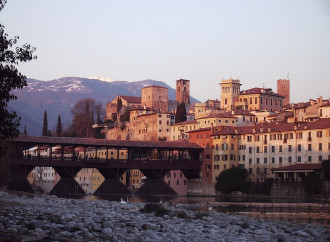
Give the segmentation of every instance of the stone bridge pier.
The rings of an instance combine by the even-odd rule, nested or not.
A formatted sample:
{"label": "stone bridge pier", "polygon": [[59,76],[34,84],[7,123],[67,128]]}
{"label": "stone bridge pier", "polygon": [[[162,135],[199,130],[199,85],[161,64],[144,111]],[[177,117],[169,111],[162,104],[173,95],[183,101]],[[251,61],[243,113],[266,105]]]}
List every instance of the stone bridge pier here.
{"label": "stone bridge pier", "polygon": [[57,173],[59,174],[60,178],[60,179],[56,184],[52,190],[51,189],[50,194],[55,195],[61,194],[76,195],[86,195],[85,191],[84,191],[75,179],[75,177],[81,169],[81,167],[73,167],[67,166],[59,167],[55,166],[54,168]]}
{"label": "stone bridge pier", "polygon": [[100,187],[92,194],[97,196],[114,195],[131,195],[131,193],[127,187],[121,182],[120,183],[120,178],[127,170],[128,169],[120,168],[97,168],[100,173],[102,174],[105,179],[105,180],[100,186]]}

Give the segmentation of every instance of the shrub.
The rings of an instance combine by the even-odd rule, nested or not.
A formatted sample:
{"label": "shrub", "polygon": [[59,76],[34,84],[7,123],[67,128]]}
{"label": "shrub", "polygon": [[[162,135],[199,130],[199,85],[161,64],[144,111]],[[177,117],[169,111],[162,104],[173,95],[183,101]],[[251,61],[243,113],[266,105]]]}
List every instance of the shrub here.
{"label": "shrub", "polygon": [[318,194],[322,191],[322,187],[323,183],[319,175],[314,173],[312,173],[306,176],[304,184],[306,191],[310,197],[311,196],[317,194]]}
{"label": "shrub", "polygon": [[215,187],[217,191],[228,193],[236,191],[239,191],[244,193],[248,193],[249,189],[249,184],[246,180],[248,173],[246,169],[244,169],[237,167],[233,167],[233,168],[226,170],[223,171],[219,176],[216,183]]}
{"label": "shrub", "polygon": [[322,163],[322,169],[324,173],[324,180],[326,181],[330,181],[330,160],[324,160]]}

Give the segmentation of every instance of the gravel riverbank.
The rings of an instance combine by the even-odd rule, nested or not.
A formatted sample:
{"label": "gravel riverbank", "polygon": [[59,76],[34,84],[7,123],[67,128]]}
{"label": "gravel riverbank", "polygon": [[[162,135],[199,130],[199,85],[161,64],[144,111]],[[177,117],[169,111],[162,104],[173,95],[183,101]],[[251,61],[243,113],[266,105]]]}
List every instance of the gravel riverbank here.
{"label": "gravel riverbank", "polygon": [[47,195],[29,195],[17,193],[10,193],[0,189],[0,241],[133,241],[330,241],[330,227],[311,224],[295,224],[282,221],[273,221],[258,219],[237,215],[231,215],[210,210],[204,213],[195,208],[202,205],[180,204],[173,204],[167,203],[161,204],[128,203],[110,202],[105,200],[91,201],[59,198]]}

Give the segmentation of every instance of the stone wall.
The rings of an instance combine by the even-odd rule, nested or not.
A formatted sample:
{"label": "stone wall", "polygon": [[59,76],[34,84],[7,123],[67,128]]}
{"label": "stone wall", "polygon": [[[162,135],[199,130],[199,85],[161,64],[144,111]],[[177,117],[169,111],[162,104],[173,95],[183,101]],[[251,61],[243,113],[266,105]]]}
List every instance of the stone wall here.
{"label": "stone wall", "polygon": [[213,183],[208,183],[204,182],[200,179],[188,179],[188,187],[187,196],[214,196],[216,195],[215,188],[215,184]]}

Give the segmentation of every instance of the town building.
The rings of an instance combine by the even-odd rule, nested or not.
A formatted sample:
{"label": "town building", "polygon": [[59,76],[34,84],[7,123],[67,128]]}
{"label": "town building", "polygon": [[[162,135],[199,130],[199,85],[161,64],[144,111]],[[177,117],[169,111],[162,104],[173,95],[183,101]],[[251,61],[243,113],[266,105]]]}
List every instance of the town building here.
{"label": "town building", "polygon": [[254,88],[246,90],[240,92],[237,103],[236,101],[235,104],[235,108],[240,108],[251,111],[269,111],[273,112],[277,111],[279,112],[283,110],[283,101],[284,97],[278,94],[273,92],[271,88]]}

